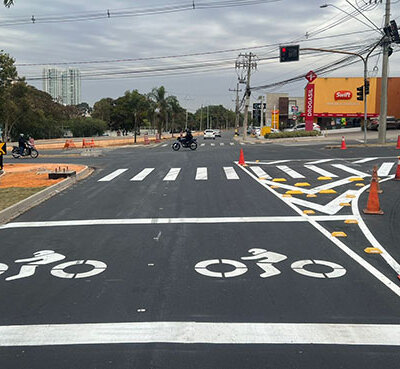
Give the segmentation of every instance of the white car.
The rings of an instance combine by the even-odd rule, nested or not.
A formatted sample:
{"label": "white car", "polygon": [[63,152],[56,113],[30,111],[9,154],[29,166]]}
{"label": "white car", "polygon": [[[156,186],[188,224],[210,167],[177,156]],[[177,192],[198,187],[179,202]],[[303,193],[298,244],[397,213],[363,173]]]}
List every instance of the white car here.
{"label": "white car", "polygon": [[217,137],[221,137],[221,131],[218,129],[214,129],[215,135]]}
{"label": "white car", "polygon": [[215,141],[215,131],[211,129],[206,129],[204,132],[204,139],[214,139]]}
{"label": "white car", "polygon": [[[305,123],[301,123],[291,128],[290,128],[283,130],[289,132],[294,131],[304,131],[306,126],[306,124]],[[313,130],[316,131],[320,132],[321,130],[319,125],[315,123],[313,123]]]}

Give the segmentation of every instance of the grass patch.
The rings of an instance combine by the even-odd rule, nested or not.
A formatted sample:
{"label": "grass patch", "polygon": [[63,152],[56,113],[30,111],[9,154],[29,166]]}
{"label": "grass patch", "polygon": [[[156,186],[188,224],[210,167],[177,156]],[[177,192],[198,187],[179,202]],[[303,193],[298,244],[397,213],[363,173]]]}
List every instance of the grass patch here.
{"label": "grass patch", "polygon": [[11,188],[0,188],[0,211],[28,197],[44,189],[47,187],[26,188],[15,187]]}
{"label": "grass patch", "polygon": [[290,132],[283,132],[266,134],[265,137],[266,138],[270,139],[287,138],[303,137],[320,136],[321,134],[320,132],[316,131],[294,131]]}

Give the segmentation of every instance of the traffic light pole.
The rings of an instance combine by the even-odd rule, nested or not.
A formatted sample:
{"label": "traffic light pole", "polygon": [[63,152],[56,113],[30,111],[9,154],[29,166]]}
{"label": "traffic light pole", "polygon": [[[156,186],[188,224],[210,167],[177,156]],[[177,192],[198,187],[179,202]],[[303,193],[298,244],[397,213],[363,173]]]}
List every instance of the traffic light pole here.
{"label": "traffic light pole", "polygon": [[363,61],[364,67],[364,86],[363,90],[364,108],[364,144],[367,144],[367,97],[366,93],[368,81],[367,79],[368,65],[368,60],[373,51],[380,45],[385,36],[379,41],[379,42],[375,44],[373,48],[369,51],[366,57],[363,57],[361,54],[357,53],[350,52],[338,50],[323,49],[313,48],[303,48],[299,51],[316,51],[333,53],[342,54],[353,55],[359,57]]}

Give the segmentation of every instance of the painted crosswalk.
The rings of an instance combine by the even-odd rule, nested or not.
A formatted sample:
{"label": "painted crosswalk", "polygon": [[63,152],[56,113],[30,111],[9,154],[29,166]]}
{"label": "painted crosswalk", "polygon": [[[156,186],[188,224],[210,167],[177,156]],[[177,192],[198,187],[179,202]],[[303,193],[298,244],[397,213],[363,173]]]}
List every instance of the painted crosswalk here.
{"label": "painted crosswalk", "polygon": [[296,179],[305,178],[303,175],[285,165],[278,165],[277,168],[281,170],[291,177]]}
{"label": "painted crosswalk", "polygon": [[129,169],[119,169],[98,180],[100,182],[107,182],[111,181],[122,174],[123,173],[127,171]]}
{"label": "painted crosswalk", "polygon": [[390,172],[395,164],[394,162],[384,162],[379,168],[377,173],[379,177],[383,177],[388,176]]}
{"label": "painted crosswalk", "polygon": [[175,181],[177,178],[181,170],[181,168],[171,168],[167,174],[164,178],[163,181]]}
{"label": "painted crosswalk", "polygon": [[333,178],[338,177],[337,175],[330,172],[320,167],[318,167],[315,165],[309,165],[305,164],[304,167],[321,175],[321,176]]}
{"label": "painted crosswalk", "polygon": [[208,178],[208,172],[206,167],[201,167],[196,169],[196,175],[195,180],[207,180]]}
{"label": "painted crosswalk", "polygon": [[132,176],[131,181],[142,181],[156,168],[145,168],[139,173],[133,177]]}
{"label": "painted crosswalk", "polygon": [[272,177],[264,171],[261,167],[257,166],[253,166],[249,168],[260,178],[271,179]]}
{"label": "painted crosswalk", "polygon": [[359,177],[363,178],[368,176],[368,174],[357,170],[354,168],[341,164],[330,164],[334,167],[342,170]]}
{"label": "painted crosswalk", "polygon": [[235,180],[239,179],[239,177],[233,167],[225,167],[223,168],[227,179],[230,180]]}

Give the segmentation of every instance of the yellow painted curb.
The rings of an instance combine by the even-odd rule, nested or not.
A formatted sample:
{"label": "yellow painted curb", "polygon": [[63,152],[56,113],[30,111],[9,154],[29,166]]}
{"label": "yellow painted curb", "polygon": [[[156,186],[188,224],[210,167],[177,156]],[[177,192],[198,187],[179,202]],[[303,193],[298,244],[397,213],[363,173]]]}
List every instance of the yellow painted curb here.
{"label": "yellow painted curb", "polygon": [[356,186],[360,187],[364,187],[366,185],[362,183],[356,183]]}
{"label": "yellow painted curb", "polygon": [[347,197],[345,198],[353,199],[351,198],[356,198],[356,196],[354,195],[349,194],[345,196]]}
{"label": "yellow painted curb", "polygon": [[355,219],[347,219],[349,220],[345,220],[344,223],[347,224],[358,224],[358,221]]}
{"label": "yellow painted curb", "polygon": [[303,194],[303,192],[299,190],[290,190],[286,191],[286,194],[294,195],[298,195]]}
{"label": "yellow painted curb", "polygon": [[307,194],[307,196],[305,197],[310,198],[315,198],[318,196],[315,194]]}
{"label": "yellow painted curb", "polygon": [[347,237],[347,234],[341,231],[335,231],[337,232],[332,232],[331,236],[332,235],[334,237]]}
{"label": "yellow painted curb", "polygon": [[382,252],[379,248],[369,247],[367,248],[366,248],[363,250],[367,253],[374,254],[381,254]]}
{"label": "yellow painted curb", "polygon": [[304,210],[303,213],[306,214],[315,214],[315,211],[313,210]]}
{"label": "yellow painted curb", "polygon": [[358,177],[351,177],[353,178],[349,178],[350,183],[351,182],[360,181],[364,181],[364,178]]}
{"label": "yellow painted curb", "polygon": [[276,182],[285,182],[288,181],[284,178],[275,178],[271,181]]}
{"label": "yellow painted curb", "polygon": [[293,186],[298,187],[307,187],[311,186],[309,183],[305,182],[301,182],[297,183]]}
{"label": "yellow painted curb", "polygon": [[352,205],[349,203],[340,203],[339,206],[347,207]]}
{"label": "yellow painted curb", "polygon": [[335,190],[331,189],[326,189],[328,190],[322,190],[318,192],[321,194],[336,194],[337,192]]}
{"label": "yellow painted curb", "polygon": [[330,177],[325,176],[321,176],[316,179],[318,180],[332,180],[332,178]]}

